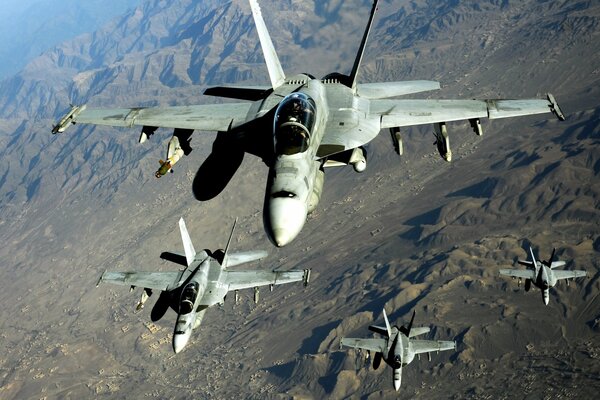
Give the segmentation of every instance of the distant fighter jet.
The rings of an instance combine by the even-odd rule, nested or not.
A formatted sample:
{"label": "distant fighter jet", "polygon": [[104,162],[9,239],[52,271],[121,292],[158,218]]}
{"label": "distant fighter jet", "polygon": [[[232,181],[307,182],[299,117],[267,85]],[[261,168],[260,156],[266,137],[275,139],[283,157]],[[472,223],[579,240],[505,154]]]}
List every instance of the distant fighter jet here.
{"label": "distant fighter jet", "polygon": [[141,310],[153,290],[161,290],[161,295],[152,312],[152,321],[160,320],[170,305],[178,314],[173,337],[173,349],[177,354],[187,345],[193,329],[199,326],[207,308],[216,304],[222,304],[228,291],[235,291],[235,302],[238,302],[238,289],[255,288],[254,301],[257,302],[259,294],[258,287],[266,285],[276,285],[300,281],[307,285],[310,277],[310,270],[294,270],[282,272],[274,271],[233,271],[228,268],[263,258],[268,254],[262,250],[229,254],[228,250],[233,234],[233,229],[225,250],[212,253],[206,250],[196,253],[189,236],[183,219],[180,219],[179,224],[184,247],[185,255],[166,252],[162,254],[161,258],[183,265],[185,268],[179,271],[165,272],[105,272],[99,280],[97,285],[104,281],[120,285],[144,288],[141,299],[135,310]]}
{"label": "distant fighter jet", "polygon": [[532,283],[542,291],[543,301],[546,306],[549,302],[549,288],[554,287],[559,279],[564,279],[582,277],[588,276],[585,270],[575,270],[571,271],[565,270],[552,270],[555,268],[566,265],[565,261],[553,261],[555,254],[554,248],[549,261],[536,261],[532,248],[530,246],[530,254],[533,261],[526,261],[518,260],[518,263],[529,268],[525,270],[515,269],[500,269],[500,275],[510,276],[514,278],[518,278],[518,285],[520,286],[522,279],[525,279],[525,291],[529,291]]}
{"label": "distant fighter jet", "polygon": [[320,200],[324,182],[324,168],[351,164],[356,172],[366,170],[367,156],[365,146],[384,129],[389,129],[396,152],[401,155],[404,151],[399,127],[426,124],[433,124],[437,148],[442,158],[449,162],[452,156],[446,122],[468,120],[476,135],[482,135],[481,118],[495,119],[552,112],[560,119],[565,119],[553,96],[548,94],[547,99],[503,100],[494,99],[486,100],[388,99],[394,97],[440,89],[439,82],[421,80],[377,83],[357,83],[358,73],[379,0],[374,0],[369,20],[350,74],[331,73],[319,79],[309,74],[299,74],[286,78],[263,19],[257,0],[249,1],[272,86],[215,87],[205,90],[205,95],[244,100],[244,102],[170,107],[90,109],[85,105],[75,106],[53,127],[52,133],[62,132],[72,124],[79,123],[126,127],[141,126],[140,144],[160,127],[175,129],[168,145],[167,156],[156,173],[157,178],[164,175],[185,155],[191,151],[190,136],[194,130],[219,132],[212,150],[225,148],[223,158],[228,161],[215,167],[224,175],[219,184],[224,187],[240,165],[245,152],[261,157],[269,169],[263,217],[266,232],[270,240],[278,247],[288,244],[299,234],[309,214],[316,208]]}
{"label": "distant fighter jet", "polygon": [[401,385],[402,366],[409,364],[413,360],[415,355],[446,350],[456,350],[456,343],[452,341],[417,340],[412,338],[429,332],[431,328],[425,327],[412,327],[415,315],[414,311],[408,328],[395,326],[391,327],[386,314],[385,309],[383,309],[383,315],[386,327],[382,327],[371,325],[368,329],[383,336],[384,338],[367,339],[349,338],[341,338],[340,347],[345,346],[353,348],[364,349],[370,352],[375,352],[373,363],[373,368],[378,369],[382,359],[393,368],[393,382],[395,390],[398,391]]}

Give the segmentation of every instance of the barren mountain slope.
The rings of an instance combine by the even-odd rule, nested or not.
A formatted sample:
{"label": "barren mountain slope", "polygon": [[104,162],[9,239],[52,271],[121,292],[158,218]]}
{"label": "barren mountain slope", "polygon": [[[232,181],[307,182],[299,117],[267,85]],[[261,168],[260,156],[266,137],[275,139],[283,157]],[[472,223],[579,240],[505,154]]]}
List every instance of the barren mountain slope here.
{"label": "barren mountain slope", "polygon": [[[454,160],[448,165],[435,152],[429,126],[404,131],[406,156],[394,155],[387,131],[370,144],[368,171],[358,176],[351,168],[328,170],[322,202],[296,241],[280,250],[270,246],[262,227],[262,204],[267,168],[257,159],[248,155],[227,188],[214,200],[197,202],[191,189],[197,169],[210,153],[214,133],[194,133],[192,154],[176,166],[175,173],[156,181],[153,175],[170,133],[163,130],[142,147],[136,143],[138,131],[73,126],[66,135],[50,136],[50,123],[73,102],[98,106],[156,104],[190,104],[209,101],[199,95],[207,85],[268,80],[246,1],[166,2],[152,1],[92,35],[79,37],[36,59],[22,73],[0,84],[0,152],[5,170],[0,173],[0,258],[2,342],[6,350],[0,362],[0,398],[146,398],[228,398],[238,395],[253,398],[436,398],[591,397],[600,389],[599,339],[600,193],[599,8],[594,2],[487,1],[459,2],[400,1],[382,2],[368,50],[361,81],[438,79],[444,87],[431,98],[533,97],[552,91],[570,117],[562,124],[549,115],[484,123],[484,137],[474,137],[467,124],[449,124]],[[120,286],[93,287],[103,270],[168,270],[174,267],[158,258],[161,251],[181,249],[176,222],[183,215],[197,249],[223,247],[235,215],[240,218],[234,249],[268,249],[270,257],[247,268],[313,268],[313,282],[305,289],[298,284],[263,292],[258,306],[251,303],[251,293],[243,293],[241,304],[211,308],[185,351],[174,357],[170,344],[175,314],[170,312],[154,327],[149,324],[152,299],[142,313],[133,313],[139,290],[131,294]],[[350,69],[369,8],[368,1],[262,2],[266,21],[287,73],[307,71],[317,75]],[[407,323],[413,309],[417,311],[416,324],[434,328],[428,338],[457,341],[459,350],[417,360],[404,369],[401,392],[393,392],[390,368],[373,371],[354,351],[338,350],[340,336],[369,337],[368,324],[380,321],[383,306],[398,324]],[[589,277],[551,289],[550,305],[544,306],[538,290],[527,293],[496,272],[523,257],[530,242],[544,260],[555,246],[569,269],[586,268]]]}

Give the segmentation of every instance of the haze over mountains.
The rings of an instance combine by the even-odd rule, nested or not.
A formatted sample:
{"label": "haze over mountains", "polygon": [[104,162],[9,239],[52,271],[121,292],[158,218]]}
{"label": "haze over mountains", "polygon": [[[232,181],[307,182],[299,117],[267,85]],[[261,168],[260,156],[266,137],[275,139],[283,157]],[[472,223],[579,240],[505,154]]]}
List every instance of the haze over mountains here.
{"label": "haze over mountains", "polygon": [[[323,200],[295,242],[279,250],[271,246],[263,232],[261,215],[267,167],[250,155],[222,194],[206,203],[195,200],[192,190],[196,171],[211,151],[215,133],[194,133],[192,154],[176,166],[175,173],[158,180],[153,176],[171,133],[161,130],[145,145],[137,145],[138,131],[74,126],[65,135],[51,136],[51,123],[73,103],[94,106],[183,105],[217,101],[200,95],[207,85],[269,83],[247,1],[147,1],[89,34],[72,38],[29,62],[21,72],[0,82],[0,221],[1,340],[6,350],[0,361],[0,398],[190,398],[229,398],[237,395],[253,398],[431,398],[593,397],[600,388],[599,212],[600,172],[600,5],[591,1],[382,1],[359,79],[364,82],[417,79],[440,80],[443,90],[427,94],[431,98],[497,98],[540,97],[552,91],[569,117],[562,124],[550,115],[484,123],[484,137],[475,137],[467,124],[449,124],[454,160],[448,165],[436,154],[430,126],[404,130],[405,156],[395,156],[387,131],[371,143],[367,171],[359,176],[351,168],[327,170]],[[171,311],[155,326],[149,325],[153,298],[142,313],[132,313],[139,294],[109,286],[93,287],[103,270],[169,270],[175,267],[157,258],[162,250],[182,251],[176,221],[183,215],[196,248],[223,248],[234,217],[241,218],[234,249],[267,249],[271,255],[257,266],[263,268],[313,268],[313,283],[304,290],[301,285],[265,293],[257,306],[246,292],[240,305],[210,309],[185,352],[173,357],[170,341],[175,316]],[[370,1],[261,1],[263,14],[286,73],[307,72],[317,76],[350,70],[370,8]],[[416,361],[404,369],[401,392],[393,392],[390,370],[366,368],[354,352],[337,349],[340,336],[368,337],[367,325],[380,322],[384,305],[391,319],[406,323],[415,308],[417,325],[432,325],[431,339],[458,340],[458,352]],[[569,269],[587,269],[588,277],[569,286],[558,284],[545,308],[537,290],[526,293],[513,282],[498,277],[498,270],[525,256],[529,243],[546,260],[554,247]]]}
{"label": "haze over mountains", "polygon": [[0,17],[3,21],[0,25],[0,59],[4,62],[0,63],[0,80],[16,73],[25,66],[28,61],[54,46],[83,33],[91,33],[109,20],[119,15],[139,3],[139,0],[125,0],[108,2],[95,0],[82,1],[74,0],[4,0],[0,12]]}

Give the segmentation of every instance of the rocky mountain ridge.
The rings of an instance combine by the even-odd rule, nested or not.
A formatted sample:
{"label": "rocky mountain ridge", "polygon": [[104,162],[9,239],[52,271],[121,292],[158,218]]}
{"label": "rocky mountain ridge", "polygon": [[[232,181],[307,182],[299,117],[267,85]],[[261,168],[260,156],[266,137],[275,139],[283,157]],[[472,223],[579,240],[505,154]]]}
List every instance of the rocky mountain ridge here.
{"label": "rocky mountain ridge", "polygon": [[[0,216],[2,303],[2,340],[8,349],[0,364],[0,398],[66,397],[193,397],[318,398],[513,397],[518,395],[584,397],[598,391],[598,311],[600,239],[598,235],[600,110],[598,100],[598,7],[592,2],[485,1],[479,2],[382,1],[363,69],[364,81],[403,79],[439,79],[444,88],[429,97],[529,97],[552,90],[570,118],[564,124],[545,116],[484,123],[484,137],[475,138],[466,124],[449,124],[455,160],[448,166],[435,153],[429,126],[404,131],[406,156],[395,156],[386,131],[370,144],[368,170],[359,176],[350,169],[328,169],[323,200],[296,242],[280,250],[270,247],[263,231],[261,217],[266,168],[257,158],[246,156],[238,173],[219,197],[202,203],[194,199],[191,188],[197,170],[211,150],[214,133],[194,133],[192,154],[178,165],[174,174],[156,181],[153,175],[171,132],[160,132],[142,147],[136,143],[137,131],[74,126],[66,135],[50,136],[50,123],[73,101],[98,106],[201,103],[205,85],[268,81],[246,2],[150,1],[89,36],[77,38],[38,58],[16,77],[1,83],[0,152],[5,169],[0,174]],[[157,257],[161,251],[181,248],[175,221],[184,215],[197,248],[223,248],[234,215],[240,217],[235,249],[268,249],[271,256],[252,268],[313,268],[313,284],[273,291],[255,306],[246,292],[241,305],[211,309],[186,351],[172,358],[169,342],[174,323],[172,312],[152,327],[148,312],[132,313],[139,293],[129,294],[120,287],[93,287],[102,270],[168,270],[174,268]],[[351,66],[370,2],[262,2],[262,11],[286,71],[306,71],[318,76]],[[433,326],[431,338],[458,340],[458,353],[414,362],[404,369],[402,392],[393,392],[389,370],[364,368],[364,360],[353,352],[338,349],[339,336],[368,336],[367,325],[379,321],[384,305],[393,320],[405,323],[414,308],[418,323]],[[537,292],[522,293],[512,281],[497,277],[497,270],[523,257],[529,243],[546,258],[554,245],[570,268],[587,268],[588,278],[552,291],[551,304],[545,309]]]}

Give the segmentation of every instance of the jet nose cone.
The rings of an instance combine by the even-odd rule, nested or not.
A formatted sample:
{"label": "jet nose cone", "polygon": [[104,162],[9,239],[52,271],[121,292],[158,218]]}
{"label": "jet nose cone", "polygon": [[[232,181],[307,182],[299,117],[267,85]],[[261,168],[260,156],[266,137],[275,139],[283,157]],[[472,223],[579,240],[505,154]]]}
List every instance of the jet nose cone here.
{"label": "jet nose cone", "polygon": [[396,391],[398,391],[400,387],[400,381],[398,380],[394,380],[394,387]]}
{"label": "jet nose cone", "polygon": [[266,224],[268,236],[277,247],[281,247],[286,245],[295,239],[300,232],[306,220],[307,214],[307,209],[305,205],[297,199],[291,198],[272,198],[268,206],[268,220]]}
{"label": "jet nose cone", "polygon": [[183,349],[187,344],[189,340],[190,335],[188,334],[174,334],[173,339],[173,347],[174,351],[176,354],[182,351]]}

